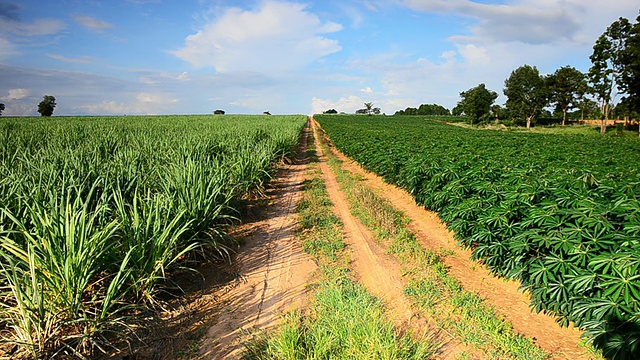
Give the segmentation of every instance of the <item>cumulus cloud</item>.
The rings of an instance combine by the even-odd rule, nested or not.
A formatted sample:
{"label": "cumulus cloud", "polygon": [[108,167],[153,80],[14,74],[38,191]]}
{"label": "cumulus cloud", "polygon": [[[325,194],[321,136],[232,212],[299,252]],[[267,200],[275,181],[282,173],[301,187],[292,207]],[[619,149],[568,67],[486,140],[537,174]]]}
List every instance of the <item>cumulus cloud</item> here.
{"label": "cumulus cloud", "polygon": [[484,65],[489,64],[490,60],[489,54],[487,49],[482,47],[477,46],[473,44],[468,44],[464,45],[457,45],[458,52],[464,59],[467,63],[480,65]]}
{"label": "cumulus cloud", "polygon": [[307,11],[306,5],[275,1],[266,1],[261,3],[259,8],[254,10],[244,10],[236,7],[226,9],[221,16],[194,34],[186,37],[184,48],[171,52],[176,56],[199,68],[213,66],[217,72],[249,71],[267,73],[281,73],[300,69],[322,57],[342,50],[336,40],[327,39],[324,35],[342,30],[342,26],[333,22],[323,22],[315,15]]}
{"label": "cumulus cloud", "polygon": [[4,97],[0,98],[1,99],[5,101],[14,100],[20,100],[26,98],[31,95],[31,90],[29,89],[20,88],[16,89],[9,89],[8,91],[8,95]]}
{"label": "cumulus cloud", "polygon": [[105,21],[100,20],[90,16],[74,16],[75,21],[82,26],[91,30],[101,32],[107,29],[114,27],[114,25]]}

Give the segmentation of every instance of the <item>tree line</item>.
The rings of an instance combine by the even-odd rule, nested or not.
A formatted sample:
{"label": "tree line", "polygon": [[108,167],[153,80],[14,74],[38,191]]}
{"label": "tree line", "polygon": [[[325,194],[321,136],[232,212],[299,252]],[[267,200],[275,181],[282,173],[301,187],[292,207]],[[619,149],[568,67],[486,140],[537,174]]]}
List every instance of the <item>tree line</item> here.
{"label": "tree line", "polygon": [[[640,15],[634,24],[622,17],[610,25],[596,41],[590,58],[592,65],[586,74],[569,65],[557,69],[553,74],[541,75],[537,67],[526,64],[512,71],[504,83],[503,93],[507,98],[504,107],[494,103],[498,96],[497,92],[487,89],[483,83],[460,93],[460,100],[451,111],[438,104],[423,104],[416,108],[411,107],[397,111],[394,115],[410,115],[467,116],[471,124],[494,119],[509,119],[517,123],[524,123],[528,129],[537,122],[541,115],[552,116],[548,108],[552,107],[556,116],[562,117],[562,125],[565,125],[572,111],[578,112],[582,121],[586,116],[601,119],[601,133],[606,132],[606,126],[612,115],[628,118],[639,116],[640,110]],[[380,108],[373,108],[372,103],[365,103],[365,108],[357,110],[356,114],[380,114]],[[324,114],[339,113],[334,109],[329,109]]]}
{"label": "tree line", "polygon": [[[601,132],[605,133],[607,123],[613,110],[626,118],[637,116],[640,111],[640,15],[634,24],[622,17],[610,25],[596,41],[590,58],[592,65],[586,74],[570,66],[561,67],[552,74],[542,76],[535,66],[524,65],[513,71],[505,81],[503,92],[507,99],[504,109],[494,104],[497,93],[488,89],[482,84],[460,93],[461,99],[452,111],[453,115],[464,114],[468,116],[471,124],[492,118],[499,118],[505,114],[512,118],[523,119],[528,129],[536,121],[546,107],[555,106],[556,113],[562,114],[562,125],[565,125],[569,111],[573,109],[580,110],[582,120],[586,111],[593,112],[597,108],[596,114],[601,120]],[[621,98],[614,108],[617,96]]]}

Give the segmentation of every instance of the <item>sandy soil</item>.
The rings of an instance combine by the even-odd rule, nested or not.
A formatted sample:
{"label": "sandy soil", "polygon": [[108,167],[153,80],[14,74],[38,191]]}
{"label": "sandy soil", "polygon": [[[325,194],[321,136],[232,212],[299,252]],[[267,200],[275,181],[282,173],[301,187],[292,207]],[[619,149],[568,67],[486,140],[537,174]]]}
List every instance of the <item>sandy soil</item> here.
{"label": "sandy soil", "polygon": [[[237,270],[235,281],[237,285],[222,296],[223,306],[202,339],[198,359],[238,359],[243,349],[244,336],[250,331],[257,329],[265,330],[278,325],[281,314],[294,309],[303,309],[308,302],[306,285],[316,270],[316,266],[311,257],[305,253],[295,238],[297,220],[296,207],[301,197],[306,165],[306,159],[291,165],[286,165],[272,182],[268,195],[271,201],[264,220],[252,225],[252,234],[247,240],[236,258]],[[307,128],[305,132],[304,141],[306,145]]]}
{"label": "sandy soil", "polygon": [[529,307],[529,297],[518,290],[519,282],[500,279],[491,275],[483,265],[475,261],[470,260],[471,252],[460,248],[453,236],[446,228],[435,213],[418,206],[407,192],[395,186],[385,183],[382,178],[365,170],[335,149],[331,150],[344,162],[343,167],[347,170],[362,176],[366,185],[377,191],[379,195],[388,200],[398,209],[411,219],[410,229],[424,247],[435,250],[444,249],[452,251],[454,255],[443,258],[450,273],[458,279],[466,290],[475,292],[496,307],[497,311],[513,324],[515,331],[523,335],[534,339],[537,345],[551,353],[554,359],[591,359],[584,347],[580,346],[580,331],[574,328],[561,328],[550,315],[532,313]]}

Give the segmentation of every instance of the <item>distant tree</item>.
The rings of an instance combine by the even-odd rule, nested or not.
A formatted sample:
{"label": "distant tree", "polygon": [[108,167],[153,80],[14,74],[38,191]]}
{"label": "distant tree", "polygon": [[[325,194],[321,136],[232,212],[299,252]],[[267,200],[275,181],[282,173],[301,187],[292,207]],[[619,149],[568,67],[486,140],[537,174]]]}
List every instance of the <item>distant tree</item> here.
{"label": "distant tree", "polygon": [[56,100],[54,96],[46,95],[42,97],[44,98],[43,99],[38,105],[38,111],[41,115],[42,116],[48,117],[52,116],[54,110],[57,104],[56,105]]}
{"label": "distant tree", "polygon": [[368,103],[364,103],[365,108],[367,116],[368,115],[372,115],[373,109],[373,103],[369,102]]}
{"label": "distant tree", "polygon": [[624,97],[612,110],[613,117],[620,119],[624,119],[626,124],[631,117],[637,116],[637,114],[634,110],[631,104],[629,97]]}
{"label": "distant tree", "polygon": [[459,102],[452,110],[451,112],[453,116],[461,116],[464,112],[464,111],[460,105]]}
{"label": "distant tree", "polygon": [[431,115],[448,116],[452,113],[446,108],[440,105],[436,104],[422,104],[417,108],[412,107],[408,107],[404,110],[396,111],[395,115]]}
{"label": "distant tree", "polygon": [[436,104],[421,104],[417,110],[417,114],[420,115],[429,115],[444,116],[451,115],[450,111],[444,107],[440,105]]}
{"label": "distant tree", "polygon": [[268,111],[264,111],[263,114],[264,115],[270,115],[272,114]]}
{"label": "distant tree", "polygon": [[599,113],[599,107],[597,102],[590,98],[584,96],[578,103],[577,107],[580,112],[580,120],[582,121],[586,118],[594,118],[597,113]]}
{"label": "distant tree", "polygon": [[497,104],[495,104],[491,106],[491,115],[495,120],[497,122],[502,118],[506,118],[508,111],[503,107]]}
{"label": "distant tree", "polygon": [[371,110],[373,114],[379,115],[381,113],[381,109],[379,107],[375,107]]}
{"label": "distant tree", "polygon": [[466,91],[460,93],[461,100],[457,104],[470,119],[470,124],[472,125],[486,115],[490,113],[491,107],[498,96],[496,92],[486,89],[485,84],[482,83],[477,86]]}
{"label": "distant tree", "polygon": [[546,78],[550,98],[549,99],[552,104],[556,104],[557,108],[562,112],[562,125],[566,125],[567,114],[569,110],[578,106],[578,96],[584,87],[583,84],[586,84],[586,79],[585,74],[570,66],[566,66],[560,68]]}
{"label": "distant tree", "polygon": [[325,114],[338,114],[338,111],[334,109],[329,109],[329,110],[322,112]]}
{"label": "distant tree", "polygon": [[618,87],[623,71],[623,54],[626,48],[626,42],[631,30],[631,25],[627,19],[623,18],[618,18],[620,19],[611,24],[601,36],[597,40],[593,48],[593,52],[590,58],[592,66],[589,70],[588,76],[594,90],[594,94],[600,104],[602,114],[601,131],[603,135],[606,131],[606,126],[611,110],[611,105],[617,94],[614,94]]}
{"label": "distant tree", "polygon": [[367,110],[368,109],[359,109],[354,113],[359,114],[366,114],[368,113]]}
{"label": "distant tree", "polygon": [[214,114],[217,115],[224,115],[225,113],[225,111],[223,110],[218,109],[214,111]]}
{"label": "distant tree", "polygon": [[405,111],[405,115],[418,115],[418,109],[416,108],[411,107],[407,107]]}
{"label": "distant tree", "polygon": [[5,105],[4,103],[0,103],[0,115],[1,117],[2,113],[5,109]]}
{"label": "distant tree", "polygon": [[530,128],[532,123],[534,123],[541,111],[547,104],[547,91],[544,78],[540,76],[538,69],[534,66],[524,65],[512,72],[509,78],[505,80],[504,94],[507,98],[506,107],[513,116],[520,117],[525,119],[527,128]]}

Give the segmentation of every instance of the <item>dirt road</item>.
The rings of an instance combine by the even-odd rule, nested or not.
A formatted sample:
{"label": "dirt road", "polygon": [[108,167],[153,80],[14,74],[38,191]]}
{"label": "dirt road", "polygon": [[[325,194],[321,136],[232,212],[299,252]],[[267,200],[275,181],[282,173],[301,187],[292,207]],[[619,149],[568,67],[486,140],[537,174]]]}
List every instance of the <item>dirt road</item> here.
{"label": "dirt road", "polygon": [[[214,320],[215,324],[206,331],[198,356],[202,359],[232,359],[239,358],[243,349],[244,336],[249,331],[257,329],[266,330],[277,325],[281,314],[293,309],[303,309],[308,302],[306,286],[317,267],[311,257],[303,251],[295,236],[297,221],[296,207],[301,197],[307,159],[299,159],[295,164],[284,165],[272,182],[268,195],[270,202],[265,219],[252,225],[251,234],[235,260],[238,270],[236,280],[237,285],[224,295],[222,301],[224,306]],[[302,145],[306,147],[307,128]]]}

